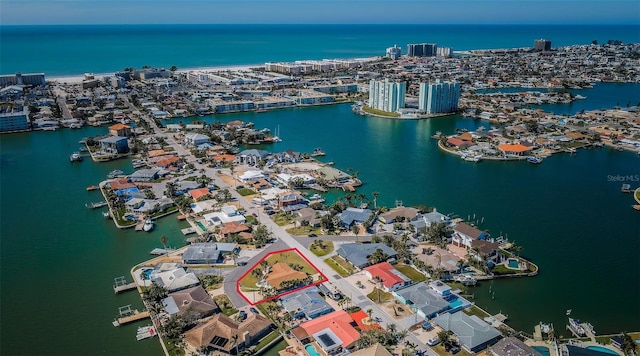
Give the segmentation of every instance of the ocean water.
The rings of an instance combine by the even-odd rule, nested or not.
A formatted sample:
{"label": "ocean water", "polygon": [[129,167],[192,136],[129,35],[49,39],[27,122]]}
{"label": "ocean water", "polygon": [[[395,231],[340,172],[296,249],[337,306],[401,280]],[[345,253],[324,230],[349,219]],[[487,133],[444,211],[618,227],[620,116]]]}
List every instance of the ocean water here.
{"label": "ocean water", "polygon": [[362,25],[131,25],[119,26],[99,25],[85,26],[0,26],[0,74],[42,72],[49,76],[75,75],[85,73],[110,73],[129,67],[151,66],[168,68],[174,65],[181,69],[208,66],[262,64],[268,61],[291,61],[305,59],[344,58],[366,57],[384,55],[386,48],[396,44],[406,52],[407,43],[429,42],[459,50],[498,48],[531,47],[535,39],[544,38],[551,40],[553,46],[589,44],[595,39],[602,43],[612,39],[630,43],[640,42],[640,30],[638,26],[621,26],[503,25]]}
{"label": "ocean water", "polygon": [[[452,132],[457,128],[473,129],[489,124],[456,116],[420,121],[398,121],[356,116],[344,105],[205,117],[206,121],[252,120],[258,127],[279,128],[283,142],[263,147],[271,151],[290,149],[309,152],[321,146],[339,169],[358,171],[365,184],[359,190],[366,195],[380,191],[379,204],[390,206],[398,199],[409,205],[436,206],[440,212],[486,218],[482,226],[495,235],[504,234],[524,247],[522,254],[540,265],[543,272],[535,278],[497,281],[491,286],[495,300],[489,295],[486,283],[472,291],[479,306],[509,315],[510,324],[529,333],[538,321],[553,322],[559,330],[566,321],[564,310],[572,307],[574,316],[592,323],[601,334],[640,329],[640,271],[637,253],[640,249],[640,214],[631,209],[632,195],[619,193],[621,182],[609,177],[640,175],[640,158],[635,154],[602,149],[581,150],[575,155],[556,155],[535,166],[522,162],[493,162],[469,163],[439,151],[430,136],[437,131]],[[87,192],[84,187],[98,183],[112,169],[133,170],[130,161],[69,163],[68,157],[82,137],[106,133],[106,127],[13,134],[0,136],[0,340],[0,355],[162,354],[156,338],[135,342],[135,328],[147,322],[115,328],[111,324],[120,305],[142,306],[136,293],[112,294],[113,277],[129,276],[130,267],[149,258],[149,250],[160,246],[160,236],[167,235],[173,247],[185,244],[179,229],[185,226],[173,216],[162,219],[152,233],[118,230],[97,211],[86,209],[83,204],[100,199],[98,192]],[[553,40],[555,45],[616,39],[638,42],[636,28],[592,27],[502,27],[374,26],[299,26],[135,26],[131,27],[87,26],[75,27],[1,27],[0,73],[43,71],[50,75],[113,71],[130,66],[154,65],[182,67],[258,63],[270,60],[366,56],[382,53],[385,47],[413,42],[437,42],[458,49],[528,46],[539,36]],[[640,101],[640,86],[602,83],[587,93],[589,99],[571,104],[583,108],[605,108]],[[547,110],[581,110],[558,105]],[[37,334],[38,342],[27,341]]]}

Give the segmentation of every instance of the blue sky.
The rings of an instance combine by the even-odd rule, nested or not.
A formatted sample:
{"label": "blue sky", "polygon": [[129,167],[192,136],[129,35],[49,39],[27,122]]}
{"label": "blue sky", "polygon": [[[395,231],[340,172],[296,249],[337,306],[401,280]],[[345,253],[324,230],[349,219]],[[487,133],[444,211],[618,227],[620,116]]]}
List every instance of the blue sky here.
{"label": "blue sky", "polygon": [[339,23],[367,24],[462,24],[640,24],[640,1],[635,0],[415,0],[179,0],[0,0],[0,23],[4,25],[61,24],[232,24],[275,24],[298,23],[333,24]]}

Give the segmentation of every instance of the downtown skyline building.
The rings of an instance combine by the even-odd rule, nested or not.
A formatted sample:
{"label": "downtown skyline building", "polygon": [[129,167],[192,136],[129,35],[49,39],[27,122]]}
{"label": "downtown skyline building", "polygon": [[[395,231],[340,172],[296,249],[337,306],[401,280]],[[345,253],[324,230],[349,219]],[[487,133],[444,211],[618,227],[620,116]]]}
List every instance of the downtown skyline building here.
{"label": "downtown skyline building", "polygon": [[381,81],[375,80],[370,80],[369,93],[369,99],[368,104],[370,108],[388,112],[395,112],[405,107],[406,86],[406,82],[396,82],[389,79],[386,79]]}
{"label": "downtown skyline building", "polygon": [[418,102],[419,110],[428,114],[450,113],[458,110],[458,103],[460,96],[461,89],[460,82],[445,82],[439,79],[434,83],[420,83],[419,90],[419,98]]}
{"label": "downtown skyline building", "polygon": [[407,44],[407,56],[412,57],[431,57],[437,55],[437,44],[433,43],[422,43],[418,44]]}

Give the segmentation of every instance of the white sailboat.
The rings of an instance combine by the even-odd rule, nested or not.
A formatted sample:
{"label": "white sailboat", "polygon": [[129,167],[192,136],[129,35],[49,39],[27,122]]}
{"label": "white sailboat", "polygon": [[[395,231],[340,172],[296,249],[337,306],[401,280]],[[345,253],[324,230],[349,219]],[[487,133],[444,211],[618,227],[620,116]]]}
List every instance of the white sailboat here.
{"label": "white sailboat", "polygon": [[272,141],[275,142],[282,142],[282,140],[279,136],[279,124],[276,130],[275,134],[272,138]]}

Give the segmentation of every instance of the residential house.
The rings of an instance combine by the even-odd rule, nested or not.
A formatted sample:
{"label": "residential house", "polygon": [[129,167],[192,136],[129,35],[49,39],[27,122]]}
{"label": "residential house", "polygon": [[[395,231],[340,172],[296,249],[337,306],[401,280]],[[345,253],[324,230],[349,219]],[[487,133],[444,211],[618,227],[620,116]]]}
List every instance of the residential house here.
{"label": "residential house", "polygon": [[434,210],[434,211],[428,213],[422,214],[417,215],[411,222],[417,232],[426,233],[426,229],[427,229],[433,224],[443,223],[446,225],[451,225],[451,220],[448,216],[438,212]]}
{"label": "residential house", "polygon": [[451,291],[451,287],[439,280],[429,282],[428,286],[433,290],[439,295],[446,298],[452,295]]}
{"label": "residential house", "polygon": [[[238,322],[221,313],[214,316],[206,322],[188,331],[184,335],[184,340],[194,348],[199,350],[203,348],[224,352],[226,354],[235,354],[235,350],[244,350],[255,344],[272,331],[272,323],[266,318],[258,314],[251,314],[243,322]],[[232,341],[237,336],[237,342]]]}
{"label": "residential house", "polygon": [[381,251],[388,256],[387,261],[393,260],[397,254],[396,251],[382,243],[370,243],[366,244],[360,243],[348,243],[340,245],[340,246],[336,252],[340,256],[356,267],[363,268],[371,264],[368,259],[377,249],[383,250]]}
{"label": "residential house", "polygon": [[440,315],[433,319],[434,322],[445,330],[453,332],[457,337],[462,348],[471,353],[475,353],[482,350],[498,341],[503,336],[500,332],[476,316],[474,315],[470,316],[460,311],[455,313],[445,313]]}
{"label": "residential house", "polygon": [[399,271],[394,268],[390,263],[386,261],[364,268],[364,272],[370,279],[374,280],[379,279],[382,285],[382,289],[387,292],[395,291],[403,288],[411,284],[411,280]]}
{"label": "residential house", "polygon": [[196,133],[194,134],[189,134],[185,135],[185,143],[189,146],[197,147],[198,146],[205,143],[210,143],[210,139],[209,136],[201,134]]}
{"label": "residential house", "polygon": [[128,141],[126,137],[112,136],[100,140],[101,151],[108,154],[119,154],[128,153],[129,151]]}
{"label": "residential house", "polygon": [[283,289],[282,283],[286,281],[297,280],[301,280],[307,278],[307,274],[301,271],[297,271],[292,268],[287,264],[283,262],[279,262],[270,267],[270,271],[266,278],[267,283],[273,288],[278,290]]}
{"label": "residential house", "polygon": [[182,258],[184,264],[209,264],[222,263],[224,260],[224,255],[233,251],[236,247],[236,243],[197,243],[189,246],[183,253]]}
{"label": "residential house", "polygon": [[495,344],[488,348],[488,353],[492,356],[542,356],[541,354],[530,346],[525,344],[524,342],[515,337],[511,336],[499,341]]}
{"label": "residential house", "polygon": [[489,234],[465,223],[458,223],[453,227],[452,244],[456,246],[461,247],[471,248],[471,242],[474,240],[486,240],[489,236]]}
{"label": "residential house", "polygon": [[152,272],[150,276],[151,281],[165,288],[169,293],[193,287],[200,284],[199,279],[191,272],[186,272],[184,268],[180,267],[168,270],[159,270],[157,269]]}
{"label": "residential house", "polygon": [[247,220],[243,215],[239,213],[235,207],[230,205],[226,205],[221,208],[221,211],[217,212],[210,213],[203,216],[206,222],[210,225],[217,226],[231,222],[243,223]]}
{"label": "residential house", "polygon": [[197,189],[203,187],[202,183],[189,180],[182,180],[180,181],[176,181],[174,184],[174,195],[178,196],[184,194],[190,190]]}
{"label": "residential house", "polygon": [[199,202],[197,201],[202,200],[209,197],[210,191],[207,187],[201,187],[203,188],[194,189],[187,191],[186,194],[187,194],[192,198],[194,202]]}
{"label": "residential house", "polygon": [[177,315],[183,315],[188,311],[197,313],[199,318],[204,318],[220,312],[220,309],[212,298],[202,286],[193,287],[168,294],[168,296],[161,301],[165,310],[170,316]]}
{"label": "residential house", "polygon": [[253,166],[257,165],[259,161],[264,160],[269,154],[269,152],[264,150],[250,149],[249,150],[245,150],[239,153],[236,158],[237,163],[250,165]]}
{"label": "residential house", "polygon": [[390,224],[394,222],[403,220],[408,222],[414,220],[418,214],[418,209],[410,207],[399,206],[392,209],[382,214],[378,218],[378,220],[385,224]]}
{"label": "residential house", "polygon": [[360,337],[359,333],[355,328],[356,323],[345,310],[339,310],[319,317],[301,324],[290,332],[304,345],[315,340],[325,353],[330,355],[349,348],[353,346]]}
{"label": "residential house", "polygon": [[529,154],[532,150],[532,148],[521,144],[502,144],[498,145],[499,150],[505,155],[503,156],[525,156]]}
{"label": "residential house", "polygon": [[425,283],[419,283],[401,290],[395,291],[392,293],[395,298],[402,303],[408,305],[421,317],[425,319],[430,319],[449,309],[450,303],[443,298],[444,297],[436,292]]}
{"label": "residential house", "polygon": [[222,228],[220,229],[220,233],[223,237],[227,237],[234,234],[239,234],[243,232],[250,232],[251,228],[247,225],[243,223],[231,222],[224,224]]}
{"label": "residential house", "polygon": [[353,208],[350,207],[341,212],[339,217],[341,221],[343,226],[348,228],[354,224],[361,224],[369,220],[373,212],[369,209]]}
{"label": "residential house", "polygon": [[238,178],[241,182],[245,183],[249,183],[251,182],[265,179],[266,177],[262,171],[256,170],[248,170],[241,174]]}
{"label": "residential house", "polygon": [[133,182],[148,182],[153,181],[157,179],[162,175],[166,174],[167,172],[162,170],[158,168],[150,168],[148,169],[143,169],[137,170],[130,175],[129,176],[129,180]]}
{"label": "residential house", "polygon": [[107,129],[109,129],[109,133],[111,136],[124,137],[128,137],[132,135],[131,127],[127,125],[119,123],[111,126]]}
{"label": "residential house", "polygon": [[136,215],[142,215],[149,216],[157,212],[162,211],[174,205],[173,199],[168,198],[154,199],[132,198],[125,202],[125,209],[128,213]]}
{"label": "residential house", "polygon": [[[501,263],[504,257],[500,252],[499,243],[492,242],[484,240],[473,240],[471,243],[471,248],[469,251],[469,253],[473,254],[476,259],[480,261],[484,261],[486,263],[495,265]],[[477,249],[477,253],[475,252]]]}
{"label": "residential house", "polygon": [[378,343],[366,348],[358,350],[359,351],[352,352],[348,355],[353,356],[392,356],[392,355],[382,344]]}
{"label": "residential house", "polygon": [[298,217],[296,217],[296,223],[302,225],[303,220],[304,221],[308,222],[309,226],[314,227],[320,227],[321,223],[321,217],[329,213],[326,211],[321,211],[315,210],[311,208],[306,207],[297,211]]}
{"label": "residential house", "polygon": [[292,314],[293,318],[305,318],[309,320],[314,319],[320,316],[333,312],[334,310],[319,293],[318,287],[312,287],[290,294],[286,295],[280,298],[280,303],[284,309]]}
{"label": "residential house", "polygon": [[308,201],[298,194],[289,192],[284,194],[279,197],[278,204],[279,208],[286,212],[299,210],[308,207]]}

